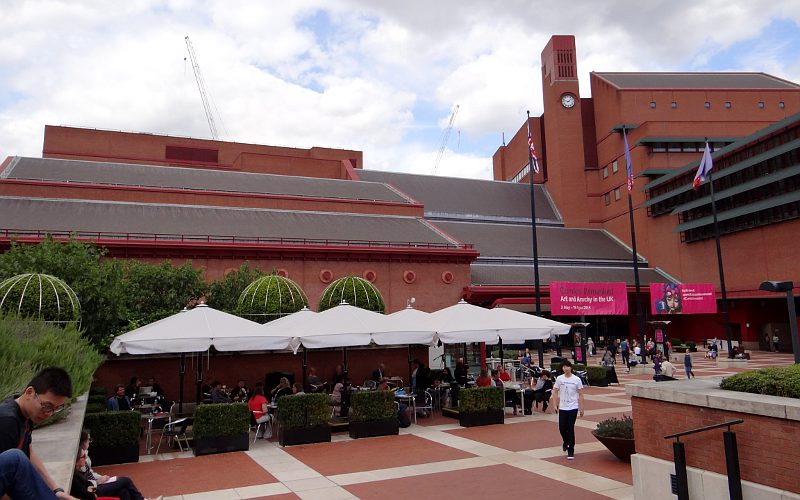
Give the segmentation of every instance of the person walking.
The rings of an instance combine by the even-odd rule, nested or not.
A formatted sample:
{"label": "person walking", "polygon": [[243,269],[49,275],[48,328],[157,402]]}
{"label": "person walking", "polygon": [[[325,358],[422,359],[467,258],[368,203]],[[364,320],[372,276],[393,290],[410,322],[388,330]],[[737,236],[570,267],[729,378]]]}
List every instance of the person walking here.
{"label": "person walking", "polygon": [[562,450],[567,451],[567,460],[574,460],[575,436],[574,426],[578,416],[584,417],[584,406],[583,385],[581,379],[572,373],[572,363],[566,359],[562,361],[562,369],[564,373],[556,378],[552,394],[559,417],[559,430],[563,441]]}
{"label": "person walking", "polygon": [[630,371],[630,350],[629,345],[627,339],[623,339],[620,345],[620,349],[622,360],[628,372]]}
{"label": "person walking", "polygon": [[688,379],[689,379],[695,376],[692,369],[693,367],[692,358],[689,352],[687,351],[684,356],[684,365],[685,373]]}

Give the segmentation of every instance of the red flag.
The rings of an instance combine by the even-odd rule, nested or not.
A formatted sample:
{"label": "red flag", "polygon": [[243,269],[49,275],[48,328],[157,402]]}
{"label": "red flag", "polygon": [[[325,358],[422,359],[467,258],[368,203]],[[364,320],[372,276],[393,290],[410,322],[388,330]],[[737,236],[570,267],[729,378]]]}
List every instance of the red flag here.
{"label": "red flag", "polygon": [[713,163],[709,146],[707,142],[706,143],[704,153],[702,158],[697,172],[695,177],[693,181],[693,189],[697,190],[702,183],[706,180],[708,173],[713,169]]}
{"label": "red flag", "polygon": [[535,147],[531,133],[530,126],[530,122],[528,122],[528,142],[529,146],[530,158],[533,170],[536,174],[540,173],[540,167],[538,161],[538,157],[535,150]]}

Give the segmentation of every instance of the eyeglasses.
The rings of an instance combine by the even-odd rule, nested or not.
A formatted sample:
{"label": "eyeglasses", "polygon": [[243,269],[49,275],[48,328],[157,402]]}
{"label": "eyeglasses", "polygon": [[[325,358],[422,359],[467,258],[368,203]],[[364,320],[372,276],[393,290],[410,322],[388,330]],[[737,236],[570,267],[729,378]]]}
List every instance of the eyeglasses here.
{"label": "eyeglasses", "polygon": [[59,406],[55,407],[52,403],[46,402],[42,402],[40,398],[38,393],[34,393],[36,400],[39,402],[41,410],[44,414],[51,415],[56,414],[64,410],[64,406],[63,404]]}

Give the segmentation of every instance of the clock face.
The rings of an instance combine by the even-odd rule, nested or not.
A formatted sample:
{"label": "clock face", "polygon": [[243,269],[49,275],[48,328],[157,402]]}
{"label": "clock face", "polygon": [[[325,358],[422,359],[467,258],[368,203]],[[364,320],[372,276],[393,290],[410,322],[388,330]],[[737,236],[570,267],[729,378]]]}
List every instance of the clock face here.
{"label": "clock face", "polygon": [[570,94],[566,94],[562,95],[561,100],[562,105],[566,108],[571,108],[575,105],[576,101],[576,99],[574,95]]}

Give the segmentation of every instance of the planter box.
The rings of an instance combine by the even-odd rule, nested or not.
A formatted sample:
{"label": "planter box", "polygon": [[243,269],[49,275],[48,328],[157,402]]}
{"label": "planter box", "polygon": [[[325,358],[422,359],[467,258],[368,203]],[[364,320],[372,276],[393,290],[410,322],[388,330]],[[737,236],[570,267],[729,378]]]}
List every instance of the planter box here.
{"label": "planter box", "polygon": [[606,378],[607,379],[595,380],[589,379],[589,384],[590,386],[601,387],[608,387],[608,379]]}
{"label": "planter box", "polygon": [[360,421],[350,422],[349,427],[349,436],[354,439],[368,437],[373,437],[399,434],[399,425],[397,417],[392,419],[373,421]]}
{"label": "planter box", "polygon": [[278,431],[279,445],[284,446],[307,444],[331,441],[331,431],[329,426],[325,426],[307,427],[302,428],[286,429],[281,426]]}
{"label": "planter box", "polygon": [[139,462],[139,447],[137,443],[133,445],[120,447],[98,447],[90,445],[89,454],[92,462],[92,466],[97,466],[126,463]]}
{"label": "planter box", "polygon": [[630,462],[630,458],[635,452],[635,439],[630,439],[613,437],[597,436],[596,431],[592,431],[593,436],[597,439],[610,451],[619,459],[625,462]]}
{"label": "planter box", "polygon": [[459,413],[459,424],[464,427],[483,426],[483,425],[504,424],[504,417],[505,413],[504,410],[488,410],[488,411],[469,413]]}
{"label": "planter box", "polygon": [[249,434],[239,434],[237,435],[206,437],[194,437],[193,442],[193,450],[195,456],[210,454],[249,450]]}

